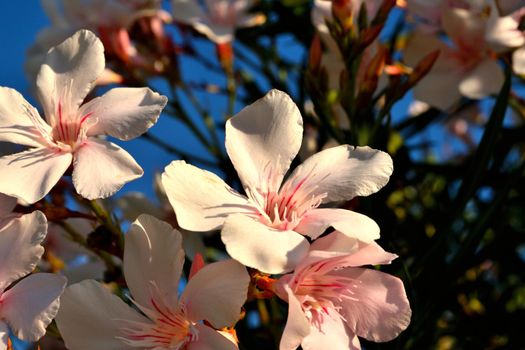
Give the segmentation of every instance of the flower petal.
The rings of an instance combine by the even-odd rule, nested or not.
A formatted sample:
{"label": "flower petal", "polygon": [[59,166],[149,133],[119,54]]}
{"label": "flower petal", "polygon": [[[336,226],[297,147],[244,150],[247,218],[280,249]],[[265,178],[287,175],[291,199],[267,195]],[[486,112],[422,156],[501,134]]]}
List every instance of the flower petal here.
{"label": "flower petal", "polygon": [[7,224],[0,228],[0,291],[2,291],[14,281],[30,273],[35,267],[44,252],[44,248],[40,245],[43,241],[47,232],[47,220],[43,213],[38,210],[30,214],[23,215],[17,218],[12,218]]}
{"label": "flower petal", "polygon": [[286,284],[282,285],[283,289],[287,294],[287,301],[289,305],[288,310],[288,315],[285,327],[280,341],[279,350],[293,350],[297,349],[303,340],[310,332],[310,324],[303,311],[300,301],[295,296],[290,287]]}
{"label": "flower petal", "polygon": [[170,225],[152,216],[143,214],[133,223],[125,237],[124,262],[123,260],[124,275],[132,297],[136,301],[142,306],[155,309],[150,300],[152,296],[149,292],[149,282],[154,282],[164,301],[171,305],[178,305],[177,294],[179,281],[184,261],[184,253],[181,247],[182,241],[181,234]]}
{"label": "flower petal", "polygon": [[238,346],[217,331],[203,324],[196,324],[195,327],[198,331],[198,340],[191,342],[187,345],[187,350],[237,350]]}
{"label": "flower petal", "polygon": [[59,307],[59,298],[65,288],[67,281],[65,277],[56,274],[48,273],[38,273],[29,276],[20,281],[13,287],[5,292],[0,298],[2,305],[0,312],[2,319],[6,320],[15,335],[22,340],[31,341],[35,341],[41,338],[45,334],[46,328],[55,316]]}
{"label": "flower petal", "polygon": [[119,190],[124,184],[133,180],[139,178],[143,175],[143,171],[130,154],[123,149],[113,143],[93,138],[88,138],[75,154],[74,160],[73,181],[75,188],[79,194],[88,199],[107,198]]}
{"label": "flower petal", "polygon": [[75,34],[58,45],[49,50],[37,76],[37,91],[38,97],[44,109],[46,119],[51,126],[56,123],[58,105],[62,106],[65,115],[72,115],[76,114],[78,107],[92,88],[95,81],[101,74],[105,67],[104,48],[100,40],[91,32],[87,30],[79,30]]}
{"label": "flower petal", "polygon": [[189,281],[181,297],[181,303],[186,304],[188,319],[195,322],[203,320],[210,322],[212,326],[218,329],[225,327],[233,326],[240,318],[241,308],[246,300],[250,278],[245,267],[234,260],[230,259],[223,261],[214,263],[207,265],[198,271]]}
{"label": "flower petal", "polygon": [[303,163],[297,167],[282,188],[281,192],[299,191],[311,196],[326,194],[323,203],[345,200],[349,200],[356,196],[365,196],[375,193],[387,183],[393,170],[392,158],[387,153],[368,147],[357,147],[346,145],[342,145],[324,150],[310,157]]}
{"label": "flower petal", "polygon": [[221,237],[224,244],[229,255],[246,266],[254,268],[266,273],[273,274],[279,274],[287,272],[293,269],[308,252],[309,244],[307,240],[297,232],[291,231],[282,231],[273,229],[249,217],[239,214],[228,216],[221,233]]}
{"label": "flower petal", "polygon": [[44,148],[34,148],[23,152],[1,157],[0,160],[0,192],[12,196],[19,198],[29,203],[34,203],[43,198],[55,185],[71,164],[72,158],[71,154],[60,152],[54,149]]}
{"label": "flower petal", "polygon": [[525,75],[525,46],[523,47],[518,49],[514,51],[513,56],[512,54],[513,69],[516,74]]}
{"label": "flower petal", "polygon": [[341,305],[343,309],[341,312],[347,321],[346,324],[359,336],[371,341],[380,342],[388,341],[398,336],[410,324],[411,310],[402,281],[398,278],[375,270],[358,268],[349,268],[331,272],[334,274],[339,274],[352,279],[356,281],[357,288],[353,291],[356,301],[349,300]]}
{"label": "flower petal", "polygon": [[284,92],[277,90],[271,90],[262,98],[242,110],[226,122],[226,139],[225,143],[228,154],[245,188],[260,188],[265,185],[269,186],[270,190],[277,191],[287,170],[298,152],[301,144],[303,131],[302,120],[299,110],[290,97]]}
{"label": "flower petal", "polygon": [[340,317],[335,310],[331,310],[329,314],[324,315],[322,324],[320,329],[313,325],[312,325],[310,334],[303,339],[302,346],[303,350],[318,350],[326,347],[326,344],[330,344],[330,350],[361,350],[357,336],[346,328],[344,322]]}
{"label": "flower petal", "polygon": [[484,43],[484,39],[486,24],[486,20],[476,13],[467,9],[455,8],[448,8],[443,12],[442,19],[442,28],[451,39],[457,43],[463,44],[467,43],[473,46],[482,44]]}
{"label": "flower petal", "polygon": [[136,220],[140,214],[159,215],[159,210],[158,206],[149,199],[148,199],[146,195],[140,192],[127,192],[117,200],[118,206],[122,212],[123,217],[127,220],[132,221]]}
{"label": "flower petal", "polygon": [[248,202],[247,198],[239,194],[225,183],[221,178],[210,172],[198,168],[181,161],[174,161],[164,169],[162,176],[162,183],[166,191],[167,196],[177,216],[178,223],[182,228],[193,231],[207,231],[220,228],[228,215],[238,213],[256,213],[257,209]]}
{"label": "flower petal", "polygon": [[143,322],[150,322],[116,296],[112,294],[98,282],[91,280],[86,280],[80,283],[69,286],[64,292],[61,298],[61,307],[55,319],[60,332],[68,349],[81,350],[91,350],[95,349],[106,350],[127,350],[131,348],[116,337],[122,336],[121,329],[122,325],[120,320]]}
{"label": "flower petal", "polygon": [[5,322],[1,321],[0,322],[0,350],[7,350],[7,345],[9,337],[9,330],[8,326]]}
{"label": "flower petal", "polygon": [[295,229],[295,231],[315,239],[325,231],[328,227],[332,227],[351,238],[355,238],[367,243],[369,243],[379,238],[380,229],[376,222],[367,216],[350,210],[325,208],[311,210],[305,214],[299,224]]}
{"label": "flower petal", "polygon": [[90,114],[92,118],[97,118],[97,123],[89,129],[87,135],[90,136],[106,134],[117,138],[121,140],[128,140],[139,136],[144,133],[156,123],[162,110],[167,102],[167,98],[145,87],[143,88],[115,88],[83,105],[77,113],[81,116]]}
{"label": "flower petal", "polygon": [[15,90],[5,87],[0,87],[0,141],[4,141],[27,146],[36,147],[41,147],[46,144],[46,136],[51,133],[51,128],[40,116],[37,110],[25,100],[23,96]]}
{"label": "flower petal", "polygon": [[1,193],[0,194],[0,218],[2,218],[11,213],[17,204],[17,199],[14,197],[5,195]]}
{"label": "flower petal", "polygon": [[485,59],[460,82],[459,87],[460,92],[465,96],[474,99],[481,99],[490,95],[498,93],[502,86],[504,81],[504,74],[497,62],[491,59]]}

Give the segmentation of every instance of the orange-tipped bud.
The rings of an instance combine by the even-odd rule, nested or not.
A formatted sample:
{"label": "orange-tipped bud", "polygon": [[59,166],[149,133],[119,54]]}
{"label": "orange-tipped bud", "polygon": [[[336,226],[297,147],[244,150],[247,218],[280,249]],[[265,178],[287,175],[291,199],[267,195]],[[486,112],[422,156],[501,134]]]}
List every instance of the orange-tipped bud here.
{"label": "orange-tipped bud", "polygon": [[223,43],[218,43],[216,46],[216,50],[218,59],[223,69],[228,70],[232,69],[233,63],[234,54],[233,53],[233,48],[231,44],[231,42],[227,42]]}
{"label": "orange-tipped bud", "polygon": [[352,7],[351,0],[332,0],[332,12],[334,19],[339,22],[345,32],[349,31],[353,27]]}
{"label": "orange-tipped bud", "polygon": [[190,270],[188,280],[189,280],[201,270],[205,265],[205,263],[203,257],[200,253],[196,253],[193,259],[193,261]]}
{"label": "orange-tipped bud", "polygon": [[411,74],[413,71],[413,69],[399,62],[390,65],[386,65],[384,69],[384,72],[388,75],[392,76],[396,75]]}
{"label": "orange-tipped bud", "polygon": [[321,66],[322,52],[321,43],[319,35],[316,34],[313,39],[310,47],[309,56],[309,69],[313,72],[317,72],[320,70]]}

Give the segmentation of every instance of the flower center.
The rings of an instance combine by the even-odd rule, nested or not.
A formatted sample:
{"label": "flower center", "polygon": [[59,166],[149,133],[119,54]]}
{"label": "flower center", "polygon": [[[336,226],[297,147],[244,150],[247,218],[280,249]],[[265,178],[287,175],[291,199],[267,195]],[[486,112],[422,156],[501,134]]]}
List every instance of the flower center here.
{"label": "flower center", "polygon": [[344,276],[327,274],[316,274],[314,269],[319,269],[323,267],[315,265],[310,268],[305,277],[296,284],[295,293],[301,298],[303,311],[313,325],[320,329],[325,317],[340,317],[344,319],[340,312],[341,308],[340,304],[350,301],[359,301],[355,294],[355,290],[359,287],[356,280]]}
{"label": "flower center", "polygon": [[94,114],[90,112],[78,118],[65,115],[61,102],[59,102],[57,108],[55,121],[55,125],[53,125],[53,139],[62,149],[75,150],[86,138],[87,129],[90,127],[88,120]]}
{"label": "flower center", "polygon": [[151,298],[151,305],[153,305],[153,309],[147,309],[137,305],[153,322],[136,322],[125,320],[120,321],[126,326],[121,329],[123,336],[119,337],[122,341],[130,346],[145,349],[163,349],[178,350],[183,349],[188,343],[198,339],[198,332],[192,323],[187,319],[185,310],[183,306],[174,311],[162,303],[158,303]]}
{"label": "flower center", "polygon": [[254,190],[250,189],[246,189],[247,195],[259,210],[258,218],[263,223],[273,228],[281,230],[292,230],[298,225],[302,218],[309,210],[317,208],[322,202],[327,195],[326,193],[319,194],[315,192],[318,187],[312,179],[315,169],[300,177],[295,177],[287,180],[280,190],[275,190],[279,186],[278,181],[279,178],[269,165],[267,166],[260,181],[263,185],[259,188]]}

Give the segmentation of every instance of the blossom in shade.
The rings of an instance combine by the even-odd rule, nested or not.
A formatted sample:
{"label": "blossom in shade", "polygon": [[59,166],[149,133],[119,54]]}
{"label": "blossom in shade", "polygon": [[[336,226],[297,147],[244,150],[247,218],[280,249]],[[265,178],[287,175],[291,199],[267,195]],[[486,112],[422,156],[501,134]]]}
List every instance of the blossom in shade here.
{"label": "blossom in shade", "polygon": [[301,345],[304,350],[315,350],[324,348],[330,343],[330,349],[361,349],[358,337],[377,342],[389,341],[396,337],[408,326],[411,316],[411,310],[402,281],[398,278],[363,266],[367,265],[388,264],[397,256],[385,251],[375,243],[362,244],[336,231],[312,243],[310,253],[299,265],[293,273],[282,277],[274,284],[274,290],[279,297],[287,301],[289,305],[287,322],[280,343],[280,350],[292,350]]}
{"label": "blossom in shade", "polygon": [[485,38],[487,19],[481,14],[464,9],[455,8],[445,10],[442,16],[442,28],[450,40],[450,44],[446,42],[436,34],[431,34],[420,31],[413,32],[405,48],[404,57],[408,64],[414,65],[423,57],[436,49],[440,51],[440,55],[431,70],[414,88],[414,97],[439,109],[446,110],[452,107],[464,96],[473,99],[481,99],[496,93],[500,90],[504,79],[503,72],[489,44]]}
{"label": "blossom in shade", "polygon": [[126,183],[143,175],[143,170],[127,152],[115,144],[96,136],[109,135],[122,140],[132,139],[146,132],[157,120],[167,101],[166,97],[158,94],[147,88],[116,88],[82,105],[84,99],[103,70],[105,62],[102,43],[91,31],[81,30],[49,51],[37,77],[37,93],[45,115],[44,121],[38,113],[16,90],[0,87],[0,140],[30,147],[26,151],[0,157],[0,193],[18,197],[29,203],[34,203],[46,195],[73,163],[72,180],[78,193],[88,199],[109,197]]}
{"label": "blossom in shade", "polygon": [[142,215],[132,225],[125,238],[123,269],[131,300],[137,309],[131,307],[110,292],[101,284],[92,280],[86,280],[67,288],[62,298],[62,305],[56,320],[58,327],[68,349],[75,350],[102,349],[202,349],[233,350],[238,346],[216,330],[233,326],[239,319],[242,306],[246,299],[250,277],[242,265],[232,259],[206,265],[193,274],[179,298],[178,293],[179,281],[184,261],[184,253],[181,247],[181,235],[168,224],[148,215]]}
{"label": "blossom in shade", "polygon": [[[101,39],[108,53],[116,56],[126,62],[140,63],[141,59],[129,35],[129,31],[133,23],[144,18],[155,20],[160,19],[169,20],[169,14],[161,9],[161,0],[41,0],[42,6],[51,23],[49,27],[44,28],[38,33],[36,41],[28,51],[25,69],[31,81],[35,79],[40,66],[44,60],[47,52],[50,48],[57,45],[80,29],[87,29],[97,33]],[[110,79],[111,83],[116,78],[120,78],[107,69],[97,82],[101,83]]]}
{"label": "blossom in shade", "polygon": [[[6,215],[0,212],[0,349],[7,349],[9,330],[20,339],[27,341],[36,341],[44,335],[47,327],[57,313],[59,306],[59,298],[66,284],[66,279],[59,275],[48,273],[36,273],[23,278],[34,270],[44,251],[41,244],[46,236],[47,228],[47,221],[43,213],[36,211],[30,214],[22,215]],[[0,199],[1,203],[5,199]]]}
{"label": "blossom in shade", "polygon": [[190,25],[197,31],[208,37],[212,41],[218,44],[230,42],[233,40],[235,29],[241,27],[249,27],[261,24],[265,22],[265,16],[261,14],[249,14],[248,11],[254,4],[254,0],[205,0],[201,5],[199,1],[189,0],[172,0],[173,16],[174,20],[181,23]]}
{"label": "blossom in shade", "polygon": [[278,90],[272,90],[264,97],[244,109],[226,123],[226,149],[243,185],[246,196],[239,194],[216,175],[187,164],[183,161],[173,161],[165,170],[162,176],[164,187],[182,228],[192,231],[207,231],[222,228],[221,236],[227,251],[233,258],[246,265],[268,273],[281,273],[292,270],[308,251],[309,243],[305,236],[315,239],[331,226],[350,236],[369,243],[379,237],[379,228],[375,222],[366,216],[349,210],[329,208],[319,208],[320,204],[348,200],[358,196],[366,196],[376,192],[387,183],[393,169],[392,160],[388,154],[368,147],[357,147],[342,145],[324,150],[310,157],[293,171],[287,180],[283,181],[292,161],[298,153],[301,143],[303,130],[301,113],[288,95]]}

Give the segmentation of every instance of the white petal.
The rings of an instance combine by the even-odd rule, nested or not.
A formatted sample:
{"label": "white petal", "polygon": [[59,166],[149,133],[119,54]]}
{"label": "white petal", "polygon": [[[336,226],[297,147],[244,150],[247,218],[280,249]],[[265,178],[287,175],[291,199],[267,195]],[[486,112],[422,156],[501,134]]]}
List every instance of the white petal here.
{"label": "white petal", "polygon": [[205,266],[196,273],[189,281],[181,297],[181,302],[186,304],[188,318],[195,322],[202,320],[207,320],[214,328],[220,328],[234,326],[240,316],[241,308],[246,300],[250,278],[245,267],[234,260],[229,259],[224,261],[213,263]]}
{"label": "white petal", "polygon": [[58,104],[62,105],[63,111],[67,115],[76,113],[78,107],[92,88],[95,81],[101,74],[105,66],[104,49],[100,40],[91,32],[87,30],[80,30],[72,36],[50,50],[47,55],[37,77],[37,93],[44,110],[46,118],[49,124],[54,125]]}
{"label": "white petal", "polygon": [[0,228],[0,291],[2,291],[14,281],[30,273],[35,267],[44,252],[44,248],[40,245],[43,241],[47,232],[47,220],[43,213],[39,211],[35,212],[11,219],[6,225]]}
{"label": "white petal", "polygon": [[435,50],[440,50],[439,57],[428,74],[414,87],[414,98],[442,110],[447,110],[461,99],[461,95],[458,89],[458,85],[463,77],[460,64],[455,60],[453,51],[443,42],[433,35],[426,35],[416,31],[409,39],[404,54],[404,59],[409,65],[414,66],[426,55]]}
{"label": "white petal", "polygon": [[130,221],[134,221],[140,214],[159,215],[159,207],[152,202],[146,195],[140,192],[128,192],[120,197],[117,201],[118,206],[122,212],[123,218]]}
{"label": "white petal", "polygon": [[308,211],[294,230],[308,236],[314,239],[323,233],[328,227],[332,227],[351,238],[355,238],[364,242],[369,243],[379,238],[380,229],[376,222],[367,216],[350,210],[326,208],[316,209]]}
{"label": "white petal", "polygon": [[379,342],[383,342],[391,340],[398,336],[410,323],[411,311],[402,281],[398,278],[375,270],[358,268],[350,268],[336,271],[333,273],[354,279],[357,287],[353,290],[356,301],[348,300],[340,305],[343,307],[341,312],[347,321],[347,326],[354,331],[359,336],[372,341]]}
{"label": "white petal", "polygon": [[344,200],[349,200],[357,196],[367,196],[376,192],[384,186],[388,181],[393,169],[392,159],[387,153],[367,147],[355,147],[347,145],[342,145],[324,150],[310,157],[302,164],[296,168],[283,187],[282,192],[300,191],[308,194],[308,196],[327,194],[322,203]]}
{"label": "white petal", "polygon": [[288,315],[285,327],[280,341],[279,350],[294,350],[298,348],[302,341],[310,332],[310,324],[303,311],[300,301],[297,299],[288,285],[284,284],[282,287],[287,294],[287,301],[289,305],[288,310]]}
{"label": "white petal", "polygon": [[[306,337],[304,339],[302,343],[302,348],[305,350],[316,350],[324,348],[326,344],[330,344],[330,350],[356,350],[360,349],[359,342],[356,335],[347,330],[343,321],[335,310],[331,310],[330,314],[324,315],[322,324],[321,325],[321,330],[312,325],[310,334]],[[357,340],[358,347],[355,346]]]}
{"label": "white petal", "polygon": [[484,44],[484,37],[486,25],[486,20],[472,11],[466,9],[456,8],[449,8],[443,11],[442,20],[442,28],[452,40],[464,44],[469,44],[475,47],[476,43]]}
{"label": "white petal", "polygon": [[184,253],[181,247],[182,241],[181,234],[167,223],[157,219],[152,216],[144,214],[138,217],[136,221],[132,224],[125,238],[124,260],[124,275],[132,297],[136,301],[142,306],[154,308],[150,301],[152,296],[149,292],[150,282],[154,282],[164,301],[171,305],[177,305],[177,293],[179,280],[184,262]]}
{"label": "white petal", "polygon": [[190,342],[187,346],[187,350],[236,350],[239,348],[235,344],[217,331],[205,325],[201,324],[196,324],[195,326],[198,331],[198,338],[195,342]]}
{"label": "white petal", "polygon": [[278,90],[272,90],[262,98],[242,110],[226,122],[226,138],[225,145],[230,158],[245,188],[261,188],[270,177],[269,185],[272,190],[277,191],[287,170],[298,152],[301,144],[303,131],[302,120],[299,110],[295,104],[287,94]]}
{"label": "white petal", "polygon": [[488,19],[486,29],[486,39],[496,51],[504,51],[509,48],[517,48],[525,45],[525,35],[519,28],[519,20],[513,16],[500,17],[494,7],[493,7]]}
{"label": "white petal", "polygon": [[9,337],[9,329],[6,323],[2,321],[0,321],[0,350],[7,350],[7,345]]}
{"label": "white petal", "polygon": [[182,228],[193,231],[207,231],[220,228],[228,215],[238,213],[254,213],[258,210],[252,206],[245,197],[239,194],[225,183],[221,178],[210,172],[198,168],[181,161],[175,161],[166,167],[162,177],[162,182],[169,200],[174,209],[179,224]]}
{"label": "white petal", "polygon": [[523,47],[518,49],[514,51],[513,56],[512,54],[513,69],[516,74],[525,75],[525,46]]}
{"label": "white petal", "polygon": [[459,91],[465,96],[474,99],[481,99],[490,95],[498,93],[503,85],[504,79],[503,71],[496,61],[490,59],[486,59],[479,64],[463,79],[459,85]]}
{"label": "white petal", "polygon": [[291,231],[282,231],[273,229],[249,217],[239,214],[229,216],[221,232],[221,237],[224,244],[229,255],[246,266],[254,268],[266,273],[273,274],[281,274],[292,270],[308,252],[309,244],[307,240],[297,232]]}
{"label": "white petal", "polygon": [[64,292],[61,298],[61,307],[55,319],[60,332],[67,348],[73,350],[91,350],[95,349],[106,350],[128,350],[132,348],[116,338],[123,335],[120,330],[122,326],[121,320],[141,322],[150,322],[116,296],[112,294],[98,282],[91,280],[86,280],[80,283],[69,286]]}
{"label": "white petal", "polygon": [[29,203],[34,203],[44,197],[53,187],[59,180],[71,164],[72,157],[70,153],[60,152],[56,150],[47,148],[34,148],[26,151],[6,156],[0,158],[0,192],[12,196],[20,198]]}
{"label": "white petal", "polygon": [[0,218],[2,218],[10,213],[14,209],[17,204],[17,199],[14,197],[5,195],[1,193],[0,194]]}
{"label": "white petal", "polygon": [[15,90],[4,87],[0,87],[0,141],[4,141],[34,147],[40,147],[46,144],[46,140],[44,135],[49,135],[51,131],[50,126],[46,124],[34,107],[26,101],[22,95]]}
{"label": "white petal", "polygon": [[147,88],[114,88],[103,95],[92,100],[81,107],[78,113],[80,116],[91,114],[91,118],[97,118],[98,122],[88,130],[88,136],[107,134],[122,140],[128,140],[140,136],[156,123],[161,112],[167,102],[167,98]]}
{"label": "white petal", "polygon": [[182,22],[186,23],[193,20],[198,20],[206,16],[198,2],[196,2],[193,0],[172,0],[172,7],[174,19]]}
{"label": "white petal", "polygon": [[88,199],[107,198],[116,192],[125,184],[135,179],[139,178],[143,175],[143,171],[130,154],[115,144],[105,141],[92,138],[88,138],[80,148],[75,153],[74,161],[73,180],[75,188],[79,194]]}
{"label": "white petal", "polygon": [[41,338],[46,332],[46,328],[56,315],[59,307],[59,297],[62,293],[66,285],[67,281],[65,277],[49,273],[39,273],[28,276],[19,282],[1,296],[2,307],[0,311],[1,316],[9,325],[15,335],[22,340],[31,341],[35,341]]}

